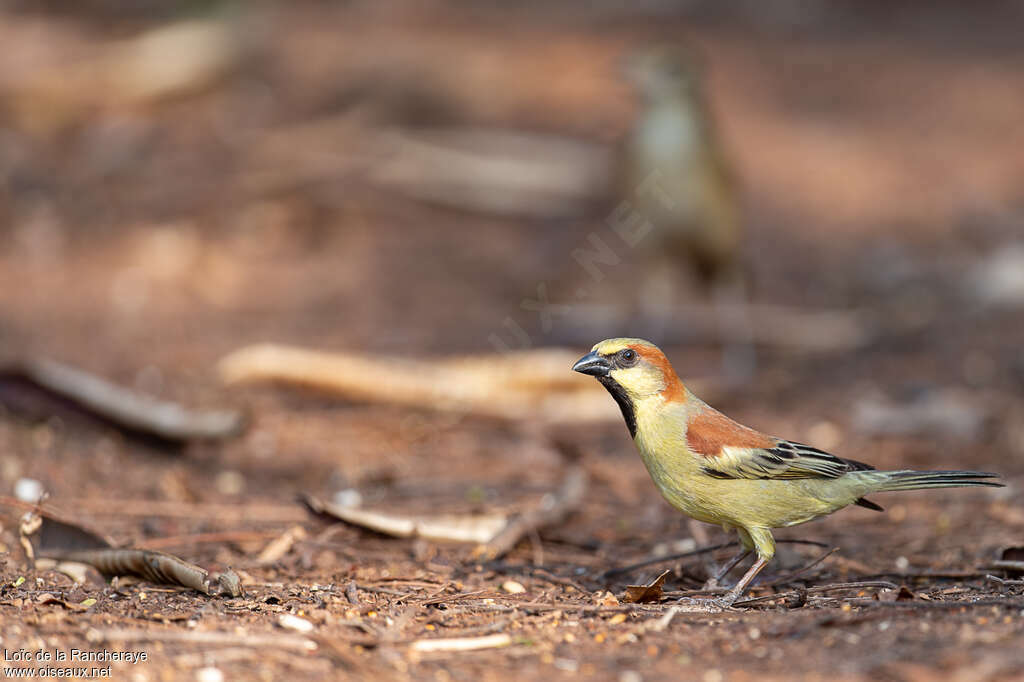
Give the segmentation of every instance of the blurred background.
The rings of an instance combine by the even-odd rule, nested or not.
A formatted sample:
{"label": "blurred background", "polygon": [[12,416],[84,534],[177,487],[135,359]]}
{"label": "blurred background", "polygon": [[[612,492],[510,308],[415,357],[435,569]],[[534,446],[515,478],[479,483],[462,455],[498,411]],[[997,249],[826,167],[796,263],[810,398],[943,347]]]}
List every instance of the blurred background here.
{"label": "blurred background", "polygon": [[[411,360],[556,347],[578,357],[603,337],[644,335],[659,344],[708,401],[751,426],[884,467],[987,469],[1019,482],[1024,466],[1024,10],[1020,2],[781,2],[480,2],[437,0],[247,2],[82,0],[76,3],[11,1],[0,4],[0,343],[5,358],[51,358],[150,396],[201,408],[240,407],[248,414],[248,430],[223,444],[196,444],[177,457],[148,449],[108,427],[24,407],[17,389],[0,390],[0,488],[5,496],[26,478],[129,538],[217,530],[215,519],[117,517],[118,500],[290,502],[296,493],[357,490],[368,504],[415,507],[440,489],[477,504],[512,490],[548,490],[565,464],[550,437],[567,438],[583,451],[592,486],[583,514],[542,540],[583,545],[597,565],[691,533],[686,521],[655,496],[611,399],[602,393],[599,421],[498,419],[264,384],[225,388],[216,363],[234,350],[259,342]],[[897,544],[913,564],[966,562],[1013,540],[1024,520],[1007,495],[958,491],[895,499],[888,518],[855,509],[815,527],[819,538],[861,550],[861,560],[890,565]],[[344,563],[318,545],[301,567],[330,577]],[[192,550],[240,566],[237,547]]]}
{"label": "blurred background", "polygon": [[[717,404],[764,429],[858,457],[869,445],[898,444],[884,465],[981,467],[1019,472],[1024,454],[1024,323],[1024,52],[1016,29],[1024,18],[1019,2],[990,3],[983,13],[955,3],[711,3],[526,3],[513,8],[488,2],[90,2],[4,4],[0,26],[0,342],[6,353],[56,358],[152,396],[197,404],[243,403],[258,415],[245,437],[200,466],[244,471],[247,484],[263,490],[328,474],[336,486],[421,473],[438,457],[466,458],[470,478],[495,457],[516,476],[532,476],[506,451],[521,441],[516,429],[267,388],[226,394],[214,369],[219,357],[256,341],[413,358],[558,346],[579,354],[602,337],[642,334],[667,347],[681,375],[705,380]],[[72,434],[23,436],[43,426],[5,418],[3,486],[29,474],[60,491],[69,467],[86,466],[86,487],[120,470],[117,447],[94,448]],[[638,190],[659,161],[669,170],[656,180],[691,208],[684,220],[727,235],[718,250],[661,239],[662,227],[633,244],[653,206]],[[143,488],[163,496],[207,494],[178,460],[141,460]],[[608,399],[609,426],[592,445],[644,479]],[[715,278],[744,282],[726,308],[745,318],[733,328],[721,321]],[[752,348],[741,382],[722,381],[729,345]],[[61,447],[84,456],[69,464]]]}

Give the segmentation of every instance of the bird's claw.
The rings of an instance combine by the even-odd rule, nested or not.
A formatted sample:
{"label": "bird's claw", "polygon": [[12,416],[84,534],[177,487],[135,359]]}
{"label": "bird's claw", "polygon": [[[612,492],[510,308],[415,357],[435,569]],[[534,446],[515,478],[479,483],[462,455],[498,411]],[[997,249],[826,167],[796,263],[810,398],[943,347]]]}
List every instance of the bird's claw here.
{"label": "bird's claw", "polygon": [[677,602],[677,608],[683,611],[702,613],[719,613],[730,610],[735,599],[727,596],[712,598],[702,598],[682,597]]}

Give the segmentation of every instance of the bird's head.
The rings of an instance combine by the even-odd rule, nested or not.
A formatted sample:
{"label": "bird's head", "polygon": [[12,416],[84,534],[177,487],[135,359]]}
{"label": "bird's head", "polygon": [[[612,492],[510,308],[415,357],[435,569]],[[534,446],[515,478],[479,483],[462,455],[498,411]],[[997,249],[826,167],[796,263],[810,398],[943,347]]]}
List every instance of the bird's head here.
{"label": "bird's head", "polygon": [[644,98],[655,101],[680,97],[694,97],[698,95],[702,71],[701,59],[689,48],[676,45],[660,45],[639,50],[629,54],[624,60],[623,71]]}
{"label": "bird's head", "polygon": [[683,401],[686,396],[685,389],[663,352],[653,344],[645,340],[632,338],[616,338],[603,341],[595,345],[592,350],[573,365],[573,370],[596,377],[613,396],[621,409],[631,432],[635,436],[637,404],[657,396],[666,401]]}

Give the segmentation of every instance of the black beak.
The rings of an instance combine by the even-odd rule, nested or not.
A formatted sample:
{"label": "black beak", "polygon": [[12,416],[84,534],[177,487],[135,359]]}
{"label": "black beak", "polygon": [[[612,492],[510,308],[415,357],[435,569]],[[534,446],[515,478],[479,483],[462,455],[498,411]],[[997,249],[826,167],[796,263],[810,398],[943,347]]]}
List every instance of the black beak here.
{"label": "black beak", "polygon": [[581,373],[598,377],[603,377],[608,375],[612,368],[608,360],[594,352],[590,352],[578,360],[572,367],[573,370]]}

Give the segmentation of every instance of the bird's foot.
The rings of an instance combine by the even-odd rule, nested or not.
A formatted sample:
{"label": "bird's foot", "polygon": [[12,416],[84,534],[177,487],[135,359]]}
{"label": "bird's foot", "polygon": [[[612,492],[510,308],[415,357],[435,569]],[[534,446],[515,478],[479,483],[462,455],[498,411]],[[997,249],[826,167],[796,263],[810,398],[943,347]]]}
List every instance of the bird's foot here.
{"label": "bird's foot", "polygon": [[683,597],[676,602],[675,608],[681,611],[699,613],[719,613],[729,610],[734,600],[729,600],[724,597],[713,598]]}
{"label": "bird's foot", "polygon": [[739,595],[732,592],[730,592],[712,599],[716,606],[723,610],[731,609],[735,603],[739,599]]}

